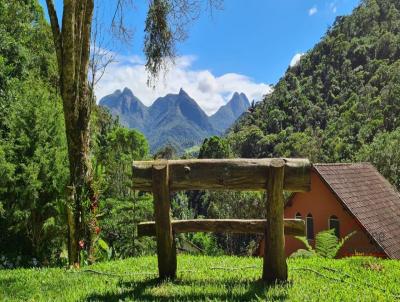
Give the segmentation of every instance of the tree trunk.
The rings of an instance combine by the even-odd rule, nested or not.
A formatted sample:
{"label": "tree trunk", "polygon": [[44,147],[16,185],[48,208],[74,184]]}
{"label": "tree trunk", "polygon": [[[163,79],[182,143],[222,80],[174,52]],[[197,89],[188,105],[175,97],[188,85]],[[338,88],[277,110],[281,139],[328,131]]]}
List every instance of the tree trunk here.
{"label": "tree trunk", "polygon": [[[60,28],[53,0],[46,0],[54,40],[60,79],[60,90],[63,103],[64,115],[68,148],[70,175],[67,198],[68,242],[69,265],[80,266],[80,250],[86,248],[90,257],[93,252],[92,244],[96,226],[95,214],[97,209],[97,198],[92,185],[92,172],[89,155],[90,125],[90,117],[93,104],[88,83],[88,75],[91,28],[94,4],[92,0],[63,0],[62,32]],[[89,213],[87,218],[85,213]]]}
{"label": "tree trunk", "polygon": [[[91,223],[90,214],[87,218],[85,215],[93,198],[94,194],[92,187],[91,168],[89,157],[89,123],[84,127],[76,129],[70,120],[66,119],[68,148],[70,175],[68,201],[68,233],[69,231],[68,241],[69,259],[70,265],[79,266],[80,260],[80,251],[85,248],[90,252],[92,239],[90,235],[91,228],[90,227]],[[69,127],[73,129],[68,131]]]}

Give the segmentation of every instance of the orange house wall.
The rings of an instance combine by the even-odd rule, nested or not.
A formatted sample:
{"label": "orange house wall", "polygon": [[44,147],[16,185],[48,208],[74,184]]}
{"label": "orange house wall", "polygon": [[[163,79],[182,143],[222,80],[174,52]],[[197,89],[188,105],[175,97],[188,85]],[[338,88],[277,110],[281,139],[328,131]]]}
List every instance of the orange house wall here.
{"label": "orange house wall", "polygon": [[[316,172],[312,170],[311,179],[311,192],[296,193],[289,202],[285,208],[284,214],[285,218],[291,219],[295,218],[295,214],[299,212],[304,220],[309,213],[312,214],[314,222],[314,237],[318,232],[329,229],[329,218],[333,215],[338,217],[340,224],[339,230],[341,239],[354,230],[356,233],[349,239],[346,242],[339,252],[338,257],[350,256],[356,253],[385,257],[380,248],[370,240],[366,233],[361,227],[356,219],[344,208],[340,202]],[[305,245],[293,236],[285,236],[285,253],[287,257],[299,249],[304,249]],[[258,253],[261,257],[264,253],[264,241],[262,240],[259,246]],[[311,241],[311,245],[315,246],[315,242]]]}
{"label": "orange house wall", "polygon": [[[367,254],[380,255],[381,251],[375,243],[371,242],[367,235],[358,222],[344,207],[316,172],[313,171],[311,177],[311,192],[296,193],[290,202],[286,207],[284,213],[285,218],[294,218],[298,211],[304,220],[309,213],[312,214],[314,222],[314,235],[321,231],[329,229],[329,218],[333,215],[338,217],[340,224],[339,230],[340,232],[340,237],[344,237],[352,231],[357,231],[344,245],[340,250],[338,256],[341,257],[351,255],[357,252]],[[285,236],[285,250],[287,257],[300,248],[305,248],[303,243],[292,236]],[[314,246],[314,241],[310,243]]]}

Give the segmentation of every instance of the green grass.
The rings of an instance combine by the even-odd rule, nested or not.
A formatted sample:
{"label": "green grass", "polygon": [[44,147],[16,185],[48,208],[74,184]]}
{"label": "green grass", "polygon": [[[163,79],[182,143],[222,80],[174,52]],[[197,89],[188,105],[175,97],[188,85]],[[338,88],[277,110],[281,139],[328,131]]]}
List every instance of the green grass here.
{"label": "green grass", "polygon": [[[50,269],[32,269],[0,270],[0,301],[266,301],[278,301],[282,300],[297,301],[400,301],[400,261],[357,257],[340,260],[310,259],[289,259],[289,282],[284,284],[268,286],[259,281],[261,274],[262,260],[257,258],[192,256],[178,255],[178,278],[174,281],[159,283],[156,278],[156,257],[143,257],[98,264],[75,271],[54,268]],[[110,273],[102,275],[83,271],[87,269]]]}

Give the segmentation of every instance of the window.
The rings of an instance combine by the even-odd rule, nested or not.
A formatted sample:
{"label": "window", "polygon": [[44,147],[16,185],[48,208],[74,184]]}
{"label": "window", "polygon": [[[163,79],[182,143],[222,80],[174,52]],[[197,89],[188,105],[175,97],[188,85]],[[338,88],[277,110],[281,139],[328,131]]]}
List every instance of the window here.
{"label": "window", "polygon": [[313,240],[314,238],[314,232],[313,217],[311,213],[309,213],[306,218],[306,235],[308,240]]}
{"label": "window", "polygon": [[329,229],[333,229],[336,231],[334,232],[337,237],[340,238],[340,225],[338,217],[334,215],[332,215],[329,219]]}
{"label": "window", "polygon": [[302,219],[302,216],[298,211],[295,215],[295,219]]}

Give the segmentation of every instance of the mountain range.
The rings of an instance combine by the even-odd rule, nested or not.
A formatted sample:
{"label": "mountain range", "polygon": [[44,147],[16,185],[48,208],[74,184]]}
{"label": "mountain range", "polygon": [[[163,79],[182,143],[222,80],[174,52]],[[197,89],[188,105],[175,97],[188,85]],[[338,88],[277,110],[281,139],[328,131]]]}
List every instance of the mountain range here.
{"label": "mountain range", "polygon": [[189,96],[182,88],[178,94],[167,94],[166,96],[157,98],[151,106],[147,107],[137,98],[129,88],[121,90],[117,90],[113,93],[104,97],[100,100],[99,105],[108,108],[113,116],[118,116],[121,124],[129,128],[133,128],[142,132],[148,138],[152,153],[167,145],[171,145],[180,153],[187,149],[199,144],[207,137],[224,133],[250,106],[249,100],[244,93],[234,93],[230,101],[219,109],[215,114],[208,116],[201,108],[194,99]]}

